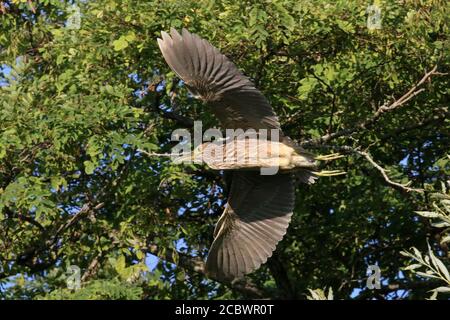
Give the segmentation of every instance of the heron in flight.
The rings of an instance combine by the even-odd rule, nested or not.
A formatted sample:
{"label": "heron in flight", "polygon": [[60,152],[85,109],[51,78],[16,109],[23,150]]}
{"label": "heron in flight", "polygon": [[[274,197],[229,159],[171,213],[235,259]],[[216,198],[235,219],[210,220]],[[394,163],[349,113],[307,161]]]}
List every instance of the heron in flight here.
{"label": "heron in flight", "polygon": [[[222,281],[231,281],[257,269],[266,262],[286,233],[295,206],[295,184],[296,180],[306,183],[313,183],[316,176],[314,172],[316,165],[314,156],[303,149],[282,133],[278,119],[267,99],[241,71],[226,56],[204,39],[183,29],[180,35],[175,29],[171,29],[170,34],[162,32],[162,39],[158,39],[159,47],[167,63],[194,96],[207,104],[225,129],[268,129],[275,129],[281,132],[277,140],[269,138],[269,142],[277,147],[276,156],[270,154],[260,161],[267,165],[267,157],[279,166],[279,173],[272,175],[263,175],[257,169],[264,165],[259,163],[243,164],[224,163],[220,160],[214,159],[208,164],[211,168],[230,172],[231,178],[227,203],[214,231],[214,239],[206,261],[206,272],[209,277]],[[207,143],[201,146],[200,151],[207,147]]]}

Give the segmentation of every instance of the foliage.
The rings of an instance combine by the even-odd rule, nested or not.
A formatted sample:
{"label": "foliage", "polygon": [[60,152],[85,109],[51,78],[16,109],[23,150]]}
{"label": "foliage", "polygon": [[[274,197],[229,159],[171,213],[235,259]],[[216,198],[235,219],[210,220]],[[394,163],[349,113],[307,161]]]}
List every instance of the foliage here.
{"label": "foliage", "polygon": [[314,289],[316,290],[309,289],[310,295],[307,296],[307,299],[310,300],[333,300],[333,292],[331,287],[330,287],[327,294],[325,294],[325,291],[321,289]]}
{"label": "foliage", "polygon": [[[431,0],[377,1],[382,13],[381,30],[367,29],[367,1],[280,0],[262,1],[178,1],[139,1],[123,0],[77,1],[81,23],[77,28],[72,2],[46,0],[38,1],[0,1],[0,297],[30,299],[142,298],[147,299],[192,298],[200,299],[249,297],[248,290],[206,279],[197,264],[206,257],[214,226],[225,202],[223,176],[199,166],[182,167],[172,164],[167,158],[149,157],[141,151],[165,153],[175,144],[169,138],[175,128],[190,128],[193,119],[202,119],[204,129],[218,124],[209,111],[191,96],[166,65],[155,42],[161,30],[185,27],[212,42],[250,76],[270,101],[279,116],[285,133],[300,143],[352,127],[372,117],[382,105],[403,95],[436,64],[439,73],[422,84],[422,91],[396,110],[381,113],[375,124],[327,142],[334,147],[346,146],[368,152],[396,183],[412,182],[410,187],[425,189],[425,193],[402,192],[388,184],[377,168],[356,153],[324,165],[324,169],[347,171],[347,176],[324,177],[312,186],[299,185],[293,220],[287,234],[268,263],[247,278],[263,298],[305,298],[309,288],[333,288],[334,299],[397,298],[426,298],[435,286],[433,279],[404,276],[399,270],[411,261],[399,253],[407,248],[427,249],[423,239],[428,237],[431,247],[441,251],[440,260],[448,264],[449,253],[436,237],[442,229],[433,227],[426,218],[411,214],[415,210],[429,210],[429,192],[448,179],[450,162],[445,156],[450,147],[448,98],[449,94],[449,19],[448,2]],[[380,265],[383,288],[377,291],[365,288],[367,265]],[[75,265],[81,269],[81,292],[70,292],[65,282],[67,267]],[[308,146],[318,153],[329,152],[322,143]],[[148,267],[155,254],[160,258],[157,266]]]}
{"label": "foliage", "polygon": [[[412,258],[416,263],[408,265],[404,270],[410,270],[418,276],[427,278],[436,279],[443,281],[444,285],[433,289],[431,298],[435,298],[440,293],[450,293],[450,274],[447,267],[444,264],[433,252],[430,246],[428,244],[428,254],[423,254],[416,248],[412,247],[412,252],[404,251],[401,252],[404,256]],[[438,242],[442,245],[446,245],[450,240],[449,230],[450,224],[449,213],[450,215],[450,192],[447,192],[445,184],[442,182],[442,193],[435,193],[431,196],[436,200],[432,203],[434,211],[419,211],[416,213],[431,220],[439,220],[431,225],[442,230],[439,234],[440,241]],[[421,271],[417,271],[419,270],[425,269],[425,272]]]}
{"label": "foliage", "polygon": [[61,289],[53,291],[45,297],[45,299],[52,300],[77,300],[108,299],[112,299],[116,300],[121,299],[139,299],[142,297],[143,291],[140,287],[133,286],[121,283],[114,279],[110,280],[92,280],[84,287],[79,290],[76,290],[72,292],[68,289]]}

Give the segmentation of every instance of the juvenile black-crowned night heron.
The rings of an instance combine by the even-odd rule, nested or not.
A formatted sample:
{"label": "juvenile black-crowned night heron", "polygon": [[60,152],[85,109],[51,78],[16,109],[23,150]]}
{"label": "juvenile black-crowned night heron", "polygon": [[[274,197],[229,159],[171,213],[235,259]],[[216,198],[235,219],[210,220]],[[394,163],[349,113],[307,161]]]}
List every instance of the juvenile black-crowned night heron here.
{"label": "juvenile black-crowned night heron", "polygon": [[[277,244],[283,237],[288,227],[294,207],[295,197],[295,179],[308,183],[314,182],[315,158],[281,133],[278,139],[269,139],[270,143],[277,147],[276,158],[272,153],[262,159],[266,165],[269,157],[270,163],[278,165],[280,171],[274,175],[262,175],[258,168],[265,166],[257,161],[236,164],[222,163],[221,159],[212,159],[208,164],[211,168],[219,170],[231,170],[231,185],[229,189],[228,201],[214,231],[214,240],[210,249],[206,264],[207,274],[214,279],[229,281],[242,276],[260,267],[272,254]],[[278,119],[268,101],[247,77],[243,75],[231,61],[205,40],[183,29],[181,35],[176,30],[171,29],[170,35],[164,32],[158,42],[161,51],[170,68],[183,80],[186,86],[195,97],[202,100],[209,106],[224,128],[231,129],[277,129],[281,131]],[[209,144],[203,144],[199,150],[202,151]]]}

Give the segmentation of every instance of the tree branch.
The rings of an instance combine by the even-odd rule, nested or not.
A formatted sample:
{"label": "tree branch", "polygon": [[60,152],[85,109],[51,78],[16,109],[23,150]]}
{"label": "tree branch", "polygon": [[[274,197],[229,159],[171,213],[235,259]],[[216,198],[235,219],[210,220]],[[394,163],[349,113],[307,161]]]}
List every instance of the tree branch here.
{"label": "tree branch", "polygon": [[422,193],[425,191],[422,189],[409,187],[411,181],[406,184],[401,184],[391,180],[387,173],[387,170],[380,166],[373,158],[368,152],[359,150],[358,148],[354,148],[350,146],[344,146],[322,145],[318,144],[311,147],[324,148],[329,148],[338,151],[346,153],[353,153],[363,157],[376,169],[380,172],[386,184],[402,192],[410,193],[411,192]]}
{"label": "tree branch", "polygon": [[[158,78],[148,85],[147,91],[155,94],[155,101],[151,105],[147,105],[146,108],[148,107],[159,114],[164,118],[174,120],[181,125],[190,128],[194,126],[194,120],[188,117],[179,114],[173,111],[167,111],[160,108],[161,104],[161,100],[164,95],[156,89],[162,83],[163,79],[162,78]],[[178,108],[175,103],[176,94],[173,90],[172,93],[169,97],[171,103],[174,111]],[[173,79],[174,83],[173,86],[176,87],[176,82],[179,80]]]}
{"label": "tree branch", "polygon": [[84,273],[83,274],[81,278],[81,282],[85,282],[94,275],[95,275],[97,271],[99,266],[99,262],[102,256],[102,255],[100,252],[99,254],[95,256]]}
{"label": "tree branch", "polygon": [[176,113],[171,111],[165,111],[159,108],[157,109],[163,118],[174,120],[180,124],[186,127],[190,127],[189,128],[194,126],[194,122],[193,120],[189,118]]}
{"label": "tree branch", "polygon": [[285,299],[297,299],[296,291],[293,289],[292,282],[289,278],[284,265],[281,260],[278,252],[274,250],[272,257],[268,261],[268,266],[271,273],[276,283],[277,287],[280,292],[281,297]]}
{"label": "tree branch", "polygon": [[[17,258],[13,260],[18,264],[22,264],[29,267],[31,273],[38,272],[44,270],[52,265],[56,262],[56,256],[46,261],[42,259],[37,259],[38,254],[46,250],[52,251],[58,242],[58,236],[63,232],[75,224],[87,213],[92,210],[97,210],[103,207],[105,203],[101,203],[94,206],[89,203],[87,203],[65,223],[58,228],[53,234],[46,229],[39,227],[42,232],[34,243],[34,244],[25,249],[22,253],[16,254]],[[5,272],[0,273],[0,279],[8,277],[12,275]]]}
{"label": "tree branch", "polygon": [[56,239],[59,234],[63,231],[69,228],[82,218],[82,216],[92,210],[97,210],[103,207],[105,203],[99,203],[94,207],[89,203],[85,203],[82,208],[75,214],[64,224],[59,227],[55,233],[54,237],[52,238]]}
{"label": "tree branch", "polygon": [[423,193],[424,191],[423,189],[413,188],[409,187],[411,181],[406,184],[402,184],[392,181],[388,175],[387,176],[386,170],[376,163],[370,154],[366,152],[358,150],[354,150],[354,152],[355,152],[362,156],[375,168],[380,172],[386,183],[395,189],[396,189],[403,192],[408,192],[406,193],[412,192]]}
{"label": "tree branch", "polygon": [[328,142],[334,139],[345,136],[350,136],[357,132],[368,129],[374,125],[384,113],[390,112],[397,109],[403,105],[417,95],[425,90],[424,88],[418,88],[421,86],[431,77],[435,75],[442,75],[442,73],[436,71],[437,69],[437,65],[428,72],[423,76],[421,80],[412,87],[401,97],[393,102],[389,104],[385,103],[369,118],[361,122],[354,127],[345,129],[332,133],[324,135],[320,138],[312,139],[307,140],[301,143],[302,146],[310,146],[316,144],[323,144]]}
{"label": "tree branch", "polygon": [[[172,249],[165,248],[165,250],[161,250],[161,248],[154,244],[149,244],[146,249],[150,253],[168,262],[175,264],[184,269],[193,272],[201,274],[206,276],[206,270],[204,261],[199,257],[194,257],[184,254]],[[238,280],[231,283],[221,283],[228,286],[233,289],[251,298],[258,298],[260,299],[268,296],[258,288],[247,279],[243,278]],[[176,263],[173,258],[174,256],[178,256],[178,262]]]}

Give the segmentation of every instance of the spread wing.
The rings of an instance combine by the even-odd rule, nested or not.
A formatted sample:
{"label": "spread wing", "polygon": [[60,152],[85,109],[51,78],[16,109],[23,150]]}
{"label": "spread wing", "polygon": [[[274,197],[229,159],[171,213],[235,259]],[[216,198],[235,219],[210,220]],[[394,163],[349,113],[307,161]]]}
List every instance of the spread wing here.
{"label": "spread wing", "polygon": [[206,269],[209,276],[218,280],[230,281],[254,270],[267,261],[275,249],[277,244],[283,237],[288,227],[294,207],[294,177],[290,174],[282,174],[262,176],[259,172],[243,171],[234,171],[233,173],[229,198],[227,205],[215,228],[213,244],[210,249],[206,264]]}
{"label": "spread wing", "polygon": [[280,125],[274,111],[265,97],[246,76],[245,77],[232,62],[207,41],[183,29],[181,35],[173,28],[170,35],[162,31],[162,39],[157,39],[160,49],[166,61],[170,67],[184,82],[193,95],[211,105],[213,112],[225,128],[233,129],[240,128],[245,130],[250,128],[257,129],[279,129]]}

